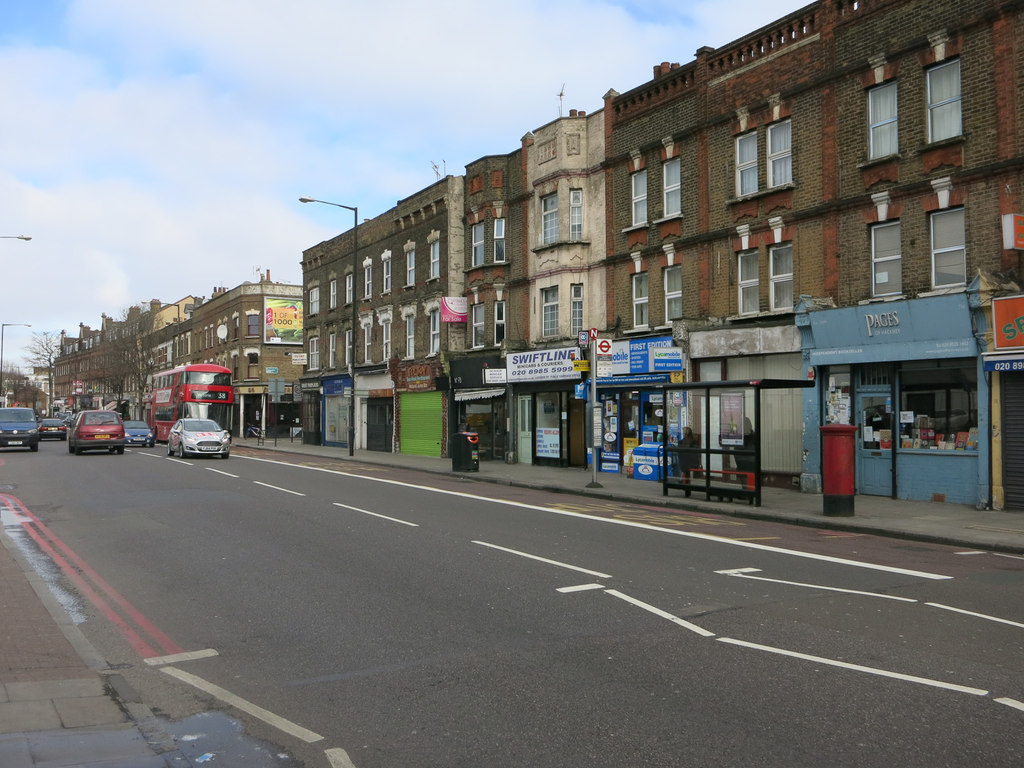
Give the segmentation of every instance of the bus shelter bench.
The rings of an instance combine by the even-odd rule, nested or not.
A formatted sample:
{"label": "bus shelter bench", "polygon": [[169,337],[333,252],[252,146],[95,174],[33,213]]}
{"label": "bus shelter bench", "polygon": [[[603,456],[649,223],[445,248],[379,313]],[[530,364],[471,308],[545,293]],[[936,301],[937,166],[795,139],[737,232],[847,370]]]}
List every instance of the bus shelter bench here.
{"label": "bus shelter bench", "polygon": [[[746,499],[749,504],[753,504],[757,495],[754,482],[754,473],[741,470],[708,470],[698,467],[690,470],[691,475],[690,482],[683,485],[689,495],[690,489],[706,493],[709,500],[714,497],[720,501],[726,500],[730,502],[737,497]],[[720,478],[728,483],[716,485],[711,484],[715,478]],[[739,480],[739,484],[733,483],[734,478]]]}
{"label": "bus shelter bench", "polygon": [[695,475],[708,475],[712,477],[718,477],[724,480],[738,480],[744,490],[754,491],[755,486],[754,477],[754,473],[749,471],[727,469],[713,470],[706,470],[700,466],[689,471]]}

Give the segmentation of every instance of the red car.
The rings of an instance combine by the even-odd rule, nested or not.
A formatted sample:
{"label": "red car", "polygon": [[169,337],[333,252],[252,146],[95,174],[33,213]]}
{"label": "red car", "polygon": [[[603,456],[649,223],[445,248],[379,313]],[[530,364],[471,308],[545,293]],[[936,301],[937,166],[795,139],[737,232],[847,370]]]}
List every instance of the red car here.
{"label": "red car", "polygon": [[125,445],[125,432],[123,422],[119,414],[113,411],[99,410],[80,411],[71,426],[68,438],[68,452],[79,456],[84,450],[106,450],[112,453],[124,454]]}
{"label": "red car", "polygon": [[52,439],[67,440],[67,426],[62,419],[54,418],[45,418],[40,421],[38,429],[40,440]]}

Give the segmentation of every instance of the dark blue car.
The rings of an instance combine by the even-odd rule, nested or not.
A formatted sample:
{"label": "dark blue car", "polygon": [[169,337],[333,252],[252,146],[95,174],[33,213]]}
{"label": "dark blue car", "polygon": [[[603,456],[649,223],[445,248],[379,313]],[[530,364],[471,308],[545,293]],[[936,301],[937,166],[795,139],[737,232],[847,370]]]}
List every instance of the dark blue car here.
{"label": "dark blue car", "polygon": [[0,408],[0,447],[16,447],[27,448],[34,452],[39,450],[39,433],[35,414],[32,408],[18,407]]}
{"label": "dark blue car", "polygon": [[139,445],[147,447],[155,447],[155,432],[149,425],[142,421],[132,420],[124,421],[125,437],[125,445]]}

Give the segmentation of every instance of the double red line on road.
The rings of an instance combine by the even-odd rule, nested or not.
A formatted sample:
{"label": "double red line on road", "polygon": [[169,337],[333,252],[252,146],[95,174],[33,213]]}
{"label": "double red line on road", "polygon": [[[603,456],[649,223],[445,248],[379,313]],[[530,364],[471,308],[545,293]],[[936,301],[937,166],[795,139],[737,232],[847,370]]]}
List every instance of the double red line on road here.
{"label": "double red line on road", "polygon": [[24,531],[76,585],[82,594],[113,623],[135,651],[143,658],[182,653],[183,649],[147,619],[125,598],[121,595],[88,564],[39,519],[17,498],[8,494],[0,494],[0,508],[7,508],[17,515]]}

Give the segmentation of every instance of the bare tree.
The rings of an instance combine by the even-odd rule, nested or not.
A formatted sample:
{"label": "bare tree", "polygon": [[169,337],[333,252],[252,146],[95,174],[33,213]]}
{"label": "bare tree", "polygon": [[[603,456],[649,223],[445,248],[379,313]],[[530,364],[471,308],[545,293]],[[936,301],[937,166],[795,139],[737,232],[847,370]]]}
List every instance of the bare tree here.
{"label": "bare tree", "polygon": [[154,329],[154,314],[145,304],[142,307],[132,306],[122,310],[120,317],[111,323],[107,330],[104,366],[106,388],[120,401],[127,400],[126,395],[132,394],[136,396],[136,413],[130,415],[141,418],[142,403],[154,366],[152,352],[148,345],[150,335]]}
{"label": "bare tree", "polygon": [[53,409],[55,362],[61,351],[60,346],[61,336],[58,332],[44,331],[32,333],[32,338],[25,351],[25,358],[29,365],[38,370],[44,370],[47,376],[48,398],[50,413]]}

